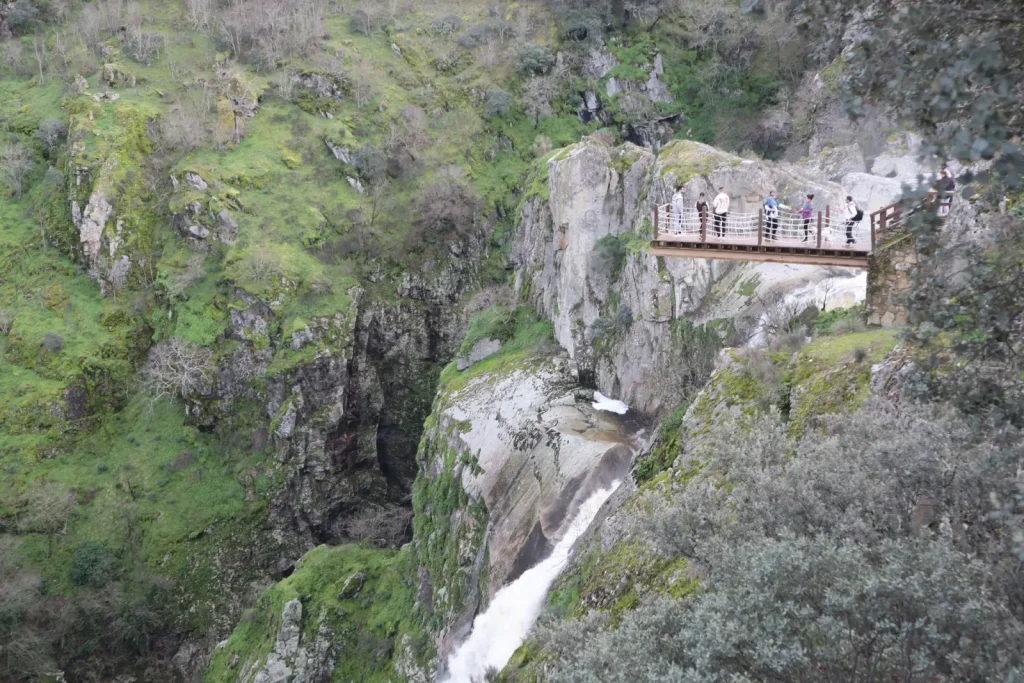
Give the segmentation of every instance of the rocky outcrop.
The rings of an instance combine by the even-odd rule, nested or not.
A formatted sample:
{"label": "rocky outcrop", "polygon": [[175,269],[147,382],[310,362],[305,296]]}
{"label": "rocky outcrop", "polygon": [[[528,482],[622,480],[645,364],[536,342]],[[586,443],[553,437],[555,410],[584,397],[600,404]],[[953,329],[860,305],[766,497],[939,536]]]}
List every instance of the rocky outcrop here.
{"label": "rocky outcrop", "polygon": [[682,360],[672,360],[674,321],[699,324],[728,317],[739,327],[754,326],[774,293],[821,280],[830,273],[816,266],[789,266],[651,257],[647,251],[653,207],[668,201],[675,186],[681,184],[689,205],[702,193],[711,198],[721,186],[731,195],[733,212],[756,212],[770,189],[777,191],[782,202],[797,204],[807,192],[814,192],[816,207],[841,207],[845,193],[840,185],[814,177],[798,166],[745,160],[693,141],[674,141],[659,154],[628,144],[614,149],[591,137],[554,155],[547,163],[547,199],[538,194],[524,201],[510,259],[516,270],[516,290],[553,323],[555,337],[576,365],[582,381],[623,400],[638,410],[656,412],[663,406],[667,367]]}
{"label": "rocky outcrop", "polygon": [[414,498],[417,508],[417,552],[432,594],[430,606],[443,625],[438,649],[443,661],[452,647],[466,635],[472,618],[493,593],[545,556],[563,535],[578,506],[595,490],[625,476],[632,458],[633,430],[613,414],[596,411],[591,405],[592,393],[578,388],[573,365],[566,358],[526,357],[506,367],[455,380],[455,386],[442,386],[424,435],[419,458],[420,476]]}
{"label": "rocky outcrop", "polygon": [[281,614],[279,630],[273,648],[260,668],[254,672],[249,668],[252,662],[247,662],[242,667],[237,680],[246,683],[326,683],[331,679],[338,647],[333,634],[326,628],[326,622],[321,622],[321,627],[312,638],[303,635],[303,608],[300,600],[294,599],[285,604]]}

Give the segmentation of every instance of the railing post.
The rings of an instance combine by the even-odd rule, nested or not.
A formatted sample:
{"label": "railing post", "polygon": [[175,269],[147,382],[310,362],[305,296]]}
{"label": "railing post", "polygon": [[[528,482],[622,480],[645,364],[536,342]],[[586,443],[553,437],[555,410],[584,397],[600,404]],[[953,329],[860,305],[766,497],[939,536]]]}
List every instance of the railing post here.
{"label": "railing post", "polygon": [[707,214],[705,211],[700,211],[699,214],[700,221],[701,241],[702,244],[706,243]]}
{"label": "railing post", "polygon": [[762,247],[762,242],[764,210],[765,209],[761,208],[758,215],[758,230],[757,243],[758,247]]}
{"label": "railing post", "polygon": [[817,214],[817,248],[821,249],[822,240],[823,218],[822,213],[820,210]]}
{"label": "railing post", "polygon": [[660,234],[659,223],[659,207],[656,205],[654,208],[654,235],[653,239],[656,240],[658,239]]}

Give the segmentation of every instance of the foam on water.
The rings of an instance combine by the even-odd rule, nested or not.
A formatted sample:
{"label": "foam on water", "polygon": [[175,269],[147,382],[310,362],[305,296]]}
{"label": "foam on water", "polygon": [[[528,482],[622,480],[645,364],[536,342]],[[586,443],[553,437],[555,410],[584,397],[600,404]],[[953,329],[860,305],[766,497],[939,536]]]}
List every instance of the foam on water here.
{"label": "foam on water", "polygon": [[609,398],[599,392],[595,392],[594,396],[595,400],[592,404],[595,409],[605,411],[616,413],[621,415],[626,413],[629,410],[628,405],[621,401]]}

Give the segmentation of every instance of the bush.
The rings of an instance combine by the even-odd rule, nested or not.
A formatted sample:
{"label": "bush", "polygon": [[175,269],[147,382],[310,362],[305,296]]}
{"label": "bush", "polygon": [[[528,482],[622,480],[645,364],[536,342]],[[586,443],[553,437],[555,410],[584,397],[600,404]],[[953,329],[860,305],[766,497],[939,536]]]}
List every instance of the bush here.
{"label": "bush", "polygon": [[57,148],[60,143],[67,135],[67,127],[63,121],[55,118],[50,118],[42,121],[33,136],[42,142],[48,159]]}
{"label": "bush", "polygon": [[868,680],[1004,680],[1020,661],[1021,630],[1006,608],[985,587],[989,574],[981,563],[939,541],[904,539],[882,543],[872,555],[855,545],[824,539],[785,539],[775,542],[746,544],[724,550],[721,560],[707,580],[709,590],[690,601],[660,600],[627,614],[617,630],[600,630],[596,619],[567,624],[545,636],[550,647],[561,656],[560,666],[548,670],[553,681],[663,681],[808,680],[827,681]]}
{"label": "bush", "polygon": [[10,309],[0,309],[0,333],[4,334],[8,334],[12,328],[16,318],[16,312]]}
{"label": "bush", "polygon": [[20,34],[30,32],[42,18],[39,6],[35,0],[17,0],[10,9],[7,18],[7,22],[13,32]]}
{"label": "bush", "polygon": [[469,236],[475,227],[480,204],[479,199],[473,186],[451,177],[437,179],[424,186],[415,202],[415,226],[420,237],[424,239],[446,235]]}
{"label": "bush", "polygon": [[213,353],[210,349],[196,345],[178,337],[172,337],[154,346],[140,373],[143,388],[155,397],[166,396],[186,398],[199,392],[209,383],[213,370]]}
{"label": "bush", "polygon": [[61,335],[51,332],[46,332],[42,341],[42,346],[49,352],[54,354],[59,353],[64,348],[65,342]]}
{"label": "bush", "polygon": [[555,62],[555,58],[548,47],[531,43],[524,43],[518,47],[517,64],[517,68],[521,74],[532,75],[537,75],[545,73]]}
{"label": "bush", "polygon": [[[552,628],[544,639],[556,658],[553,681],[597,680],[860,680],[865,666],[874,673],[870,680],[894,680],[916,676],[929,680],[1004,679],[1024,654],[1024,593],[1020,585],[1017,546],[1002,524],[1013,515],[991,516],[988,491],[998,500],[1015,500],[1018,463],[1023,455],[1019,432],[1001,432],[989,443],[960,414],[944,409],[872,402],[855,414],[832,418],[826,436],[796,442],[775,414],[713,422],[703,439],[710,457],[688,460],[689,476],[669,491],[650,492],[636,507],[655,511],[650,530],[664,556],[685,558],[706,588],[688,599],[643,604],[613,627],[598,617]],[[965,528],[953,520],[972,520]]]}
{"label": "bush", "polygon": [[503,117],[509,114],[514,106],[515,102],[514,96],[511,93],[499,88],[488,90],[485,95],[484,114],[487,117]]}
{"label": "bush", "polygon": [[0,176],[15,196],[20,198],[24,191],[27,177],[32,168],[32,158],[28,149],[20,143],[12,143],[0,147]]}
{"label": "bush", "polygon": [[616,278],[624,264],[627,253],[626,242],[627,235],[606,235],[597,241],[594,252],[595,264],[595,271],[609,278]]}
{"label": "bush", "polygon": [[433,21],[430,26],[431,30],[442,35],[451,35],[459,31],[462,25],[461,19],[455,15],[445,15]]}
{"label": "bush", "polygon": [[374,182],[383,178],[388,171],[388,160],[383,151],[371,144],[367,143],[357,149],[354,153],[354,164],[358,174],[366,182]]}
{"label": "bush", "polygon": [[116,558],[106,544],[96,541],[84,541],[77,548],[73,557],[70,572],[71,581],[74,585],[101,588],[116,578],[118,563]]}

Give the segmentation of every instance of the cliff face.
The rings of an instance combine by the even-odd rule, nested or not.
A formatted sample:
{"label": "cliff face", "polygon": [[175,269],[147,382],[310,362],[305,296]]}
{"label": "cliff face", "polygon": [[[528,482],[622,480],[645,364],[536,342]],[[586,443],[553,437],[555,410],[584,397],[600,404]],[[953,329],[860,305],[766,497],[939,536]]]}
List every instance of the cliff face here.
{"label": "cliff face", "polygon": [[659,155],[632,145],[612,148],[591,137],[578,144],[554,154],[547,162],[546,174],[538,180],[542,189],[525,201],[512,253],[518,292],[553,324],[555,337],[576,364],[583,380],[643,411],[652,413],[666,407],[662,368],[670,362],[675,328],[682,321],[697,324],[731,320],[739,337],[753,334],[760,314],[776,294],[836,274],[821,267],[743,264],[691,259],[656,258],[647,254],[653,208],[668,201],[675,186],[681,184],[690,204],[702,193],[711,198],[723,186],[733,199],[733,212],[757,211],[769,191],[774,189],[784,203],[797,204],[807,192],[816,194],[815,207],[839,209],[844,196],[843,188],[792,165],[742,159],[696,142],[678,141],[668,144]]}

